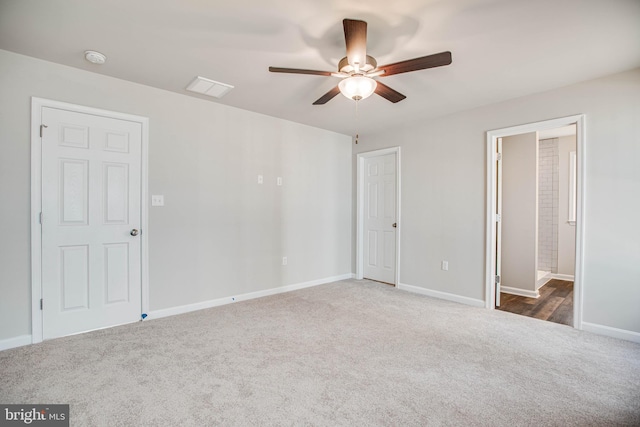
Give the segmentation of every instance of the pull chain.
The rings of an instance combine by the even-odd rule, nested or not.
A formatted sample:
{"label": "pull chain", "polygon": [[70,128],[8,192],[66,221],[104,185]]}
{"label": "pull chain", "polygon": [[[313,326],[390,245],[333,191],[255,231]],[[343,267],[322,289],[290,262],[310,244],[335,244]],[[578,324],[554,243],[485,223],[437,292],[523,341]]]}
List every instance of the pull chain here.
{"label": "pull chain", "polygon": [[358,127],[359,121],[358,122],[359,116],[358,105],[359,103],[357,99],[355,101],[356,106],[355,110],[356,114],[356,118],[355,122],[356,126],[356,131],[355,144],[358,144],[359,135],[358,131]]}

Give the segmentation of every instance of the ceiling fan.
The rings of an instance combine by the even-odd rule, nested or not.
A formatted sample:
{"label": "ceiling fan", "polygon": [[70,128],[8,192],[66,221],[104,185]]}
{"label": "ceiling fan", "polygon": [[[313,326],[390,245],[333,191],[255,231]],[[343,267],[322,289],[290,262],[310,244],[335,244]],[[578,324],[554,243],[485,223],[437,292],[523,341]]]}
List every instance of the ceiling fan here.
{"label": "ceiling fan", "polygon": [[313,105],[323,105],[340,93],[351,99],[358,101],[375,93],[396,104],[407,97],[372,77],[384,77],[397,74],[449,65],[452,61],[451,52],[448,51],[426,56],[394,63],[378,67],[377,62],[373,57],[366,54],[367,22],[359,20],[343,19],[347,56],[339,61],[338,72],[321,71],[289,68],[269,67],[269,72],[332,76],[342,78],[339,84],[314,102]]}

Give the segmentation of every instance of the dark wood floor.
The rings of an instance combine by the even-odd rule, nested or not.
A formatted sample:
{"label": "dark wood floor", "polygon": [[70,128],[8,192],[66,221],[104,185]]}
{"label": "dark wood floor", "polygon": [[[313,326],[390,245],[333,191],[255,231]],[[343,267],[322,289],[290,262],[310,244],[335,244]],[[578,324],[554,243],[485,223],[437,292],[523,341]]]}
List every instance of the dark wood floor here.
{"label": "dark wood floor", "polygon": [[536,299],[503,293],[500,294],[501,301],[501,305],[496,309],[526,316],[572,326],[573,324],[573,282],[553,279],[540,289],[540,297]]}

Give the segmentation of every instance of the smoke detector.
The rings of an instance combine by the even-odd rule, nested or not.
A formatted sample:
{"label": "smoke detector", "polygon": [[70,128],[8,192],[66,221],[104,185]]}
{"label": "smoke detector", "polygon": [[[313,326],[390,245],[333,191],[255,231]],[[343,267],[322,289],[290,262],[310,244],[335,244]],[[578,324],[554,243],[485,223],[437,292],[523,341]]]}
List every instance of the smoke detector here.
{"label": "smoke detector", "polygon": [[88,50],[89,51],[85,51],[85,59],[90,62],[94,64],[101,65],[105,63],[106,61],[106,56],[100,52]]}

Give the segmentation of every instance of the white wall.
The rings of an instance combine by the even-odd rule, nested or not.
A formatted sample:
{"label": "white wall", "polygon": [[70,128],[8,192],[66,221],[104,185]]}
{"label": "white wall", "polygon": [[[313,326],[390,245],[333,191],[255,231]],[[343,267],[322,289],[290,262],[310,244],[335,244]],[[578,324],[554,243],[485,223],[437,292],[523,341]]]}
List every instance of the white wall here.
{"label": "white wall", "polygon": [[502,139],[502,209],[501,286],[519,289],[530,292],[535,294],[537,279],[537,233],[538,149],[537,132],[523,134],[506,137]]}
{"label": "white wall", "polygon": [[[484,301],[486,182],[486,131],[581,113],[586,114],[586,193],[583,322],[640,333],[640,223],[637,219],[640,213],[640,122],[640,68],[631,71],[520,98],[432,120],[419,122],[373,135],[362,135],[354,153],[392,146],[402,146],[402,222],[400,278],[403,283]],[[449,260],[449,271],[439,270],[442,259]]]}
{"label": "white wall", "polygon": [[[149,172],[149,194],[164,194],[166,207],[149,207],[150,308],[156,310],[351,273],[351,137],[128,82],[7,52],[0,51],[0,256],[0,340],[26,335],[31,333],[30,292],[30,97],[34,96],[150,117]],[[264,174],[265,184],[257,185],[257,174]],[[284,186],[276,187],[276,176],[283,176]],[[281,266],[281,258],[288,255],[288,267]]]}
{"label": "white wall", "polygon": [[575,256],[576,226],[568,224],[569,206],[569,188],[570,180],[569,153],[576,150],[576,136],[572,135],[558,138],[559,164],[558,176],[559,180],[558,199],[559,199],[558,212],[558,274],[570,275],[573,276],[575,268]]}

